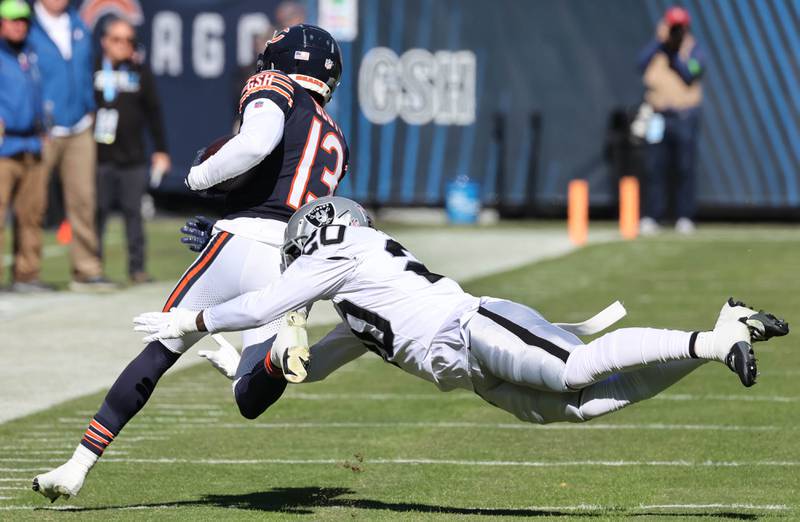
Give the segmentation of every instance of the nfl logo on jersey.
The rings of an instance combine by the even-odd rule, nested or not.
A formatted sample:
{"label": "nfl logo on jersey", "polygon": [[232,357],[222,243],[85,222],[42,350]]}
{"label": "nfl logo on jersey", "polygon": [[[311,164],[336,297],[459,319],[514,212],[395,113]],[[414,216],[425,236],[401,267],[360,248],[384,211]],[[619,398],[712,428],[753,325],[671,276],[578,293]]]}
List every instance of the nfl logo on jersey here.
{"label": "nfl logo on jersey", "polygon": [[309,223],[316,227],[320,227],[324,225],[330,224],[333,220],[335,212],[333,205],[330,203],[325,203],[313,209],[305,216]]}

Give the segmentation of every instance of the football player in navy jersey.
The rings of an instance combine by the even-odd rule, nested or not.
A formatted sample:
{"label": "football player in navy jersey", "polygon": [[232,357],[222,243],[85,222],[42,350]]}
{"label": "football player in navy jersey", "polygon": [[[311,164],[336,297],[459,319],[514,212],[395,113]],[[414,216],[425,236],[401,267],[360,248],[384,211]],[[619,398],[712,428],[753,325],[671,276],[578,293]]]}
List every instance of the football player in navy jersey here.
{"label": "football player in navy jersey", "polygon": [[[255,74],[244,84],[240,103],[241,131],[190,171],[185,181],[190,190],[225,192],[225,216],[214,225],[212,238],[194,263],[188,268],[166,301],[164,312],[174,308],[200,310],[226,301],[240,294],[266,287],[280,276],[280,251],[288,218],[300,207],[318,197],[332,195],[348,167],[348,148],[341,130],[324,109],[340,80],[342,65],[339,47],[331,34],[318,27],[304,24],[286,28],[271,39],[258,59]],[[172,340],[152,342],[123,370],[88,426],[72,457],[63,465],[34,479],[33,489],[52,500],[78,494],[89,471],[123,427],[144,406],[159,379],[203,334]],[[267,351],[285,318],[243,333],[243,351],[235,374],[234,395],[243,417],[257,418],[279,395],[268,382]],[[211,359],[240,359],[235,349],[219,340],[222,349],[204,354]]]}

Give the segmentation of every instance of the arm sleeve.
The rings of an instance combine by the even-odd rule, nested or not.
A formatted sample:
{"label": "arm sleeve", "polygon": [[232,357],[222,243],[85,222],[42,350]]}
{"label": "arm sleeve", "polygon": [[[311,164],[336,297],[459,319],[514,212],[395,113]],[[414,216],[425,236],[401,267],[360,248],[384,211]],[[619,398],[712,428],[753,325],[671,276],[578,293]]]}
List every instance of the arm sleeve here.
{"label": "arm sleeve", "polygon": [[344,257],[329,258],[323,255],[302,255],[290,266],[279,279],[264,289],[246,293],[224,303],[204,310],[203,317],[207,330],[212,333],[223,331],[236,331],[247,330],[270,322],[279,318],[289,311],[300,309],[316,301],[332,297],[341,286],[353,268],[354,263],[352,259]]}
{"label": "arm sleeve", "polygon": [[311,357],[306,382],[320,381],[327,377],[332,372],[364,354],[367,350],[363,343],[353,335],[347,324],[340,323],[322,339],[310,347]]}
{"label": "arm sleeve", "polygon": [[637,67],[640,72],[644,72],[655,54],[661,50],[661,43],[657,40],[652,40],[640,53],[637,62]]}
{"label": "arm sleeve", "polygon": [[202,163],[192,168],[188,177],[189,186],[194,190],[203,190],[244,173],[257,165],[272,152],[282,139],[285,120],[284,112],[275,104],[269,100],[256,100],[249,103],[244,112],[242,125],[239,133],[221,147],[219,151]]}
{"label": "arm sleeve", "polygon": [[152,137],[156,152],[167,152],[166,136],[164,129],[161,107],[153,75],[149,69],[143,66],[141,71],[142,87],[142,102],[146,120]]}

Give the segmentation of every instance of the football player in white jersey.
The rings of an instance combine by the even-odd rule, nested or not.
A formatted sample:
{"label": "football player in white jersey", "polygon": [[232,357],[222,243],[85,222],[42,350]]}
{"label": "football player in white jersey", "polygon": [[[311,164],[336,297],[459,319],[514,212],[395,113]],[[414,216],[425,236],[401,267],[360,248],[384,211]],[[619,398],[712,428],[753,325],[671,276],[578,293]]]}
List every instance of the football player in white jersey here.
{"label": "football player in white jersey", "polygon": [[[202,332],[238,331],[259,326],[322,299],[332,300],[343,321],[310,349],[307,380],[318,380],[369,349],[404,370],[431,382],[442,390],[462,388],[477,392],[482,398],[526,421],[538,423],[561,421],[584,422],[656,395],[709,360],[728,366],[746,387],[754,384],[757,372],[752,343],[788,333],[788,324],[770,314],[756,311],[732,299],[724,304],[713,330],[692,332],[647,328],[625,328],[612,331],[586,344],[568,330],[581,331],[580,325],[555,325],[524,305],[490,297],[475,297],[463,291],[455,281],[431,272],[390,236],[372,228],[366,212],[356,203],[341,197],[324,197],[302,207],[290,219],[282,252],[286,268],[281,277],[263,290],[246,293],[227,302],[196,312],[186,310],[146,313],[135,318],[136,330],[149,334],[145,341],[177,338]],[[303,340],[279,335],[264,363],[279,381],[282,376],[278,368],[286,365],[288,352]]]}

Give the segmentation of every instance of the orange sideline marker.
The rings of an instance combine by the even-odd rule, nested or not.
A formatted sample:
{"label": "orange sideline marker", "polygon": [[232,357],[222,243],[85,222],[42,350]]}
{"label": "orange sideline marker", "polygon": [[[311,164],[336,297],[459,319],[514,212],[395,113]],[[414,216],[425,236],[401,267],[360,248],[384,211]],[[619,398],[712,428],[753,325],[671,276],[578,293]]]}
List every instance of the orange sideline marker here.
{"label": "orange sideline marker", "polygon": [[58,228],[56,235],[57,242],[62,245],[68,245],[72,240],[72,228],[70,223],[65,218],[62,222]]}
{"label": "orange sideline marker", "polygon": [[632,176],[621,177],[619,184],[619,227],[621,236],[625,239],[634,239],[638,236],[639,230],[640,208],[640,196],[639,183],[637,178]]}
{"label": "orange sideline marker", "polygon": [[579,246],[586,244],[588,237],[589,201],[589,186],[587,180],[571,180],[568,186],[568,213],[567,220],[568,234],[572,243]]}

